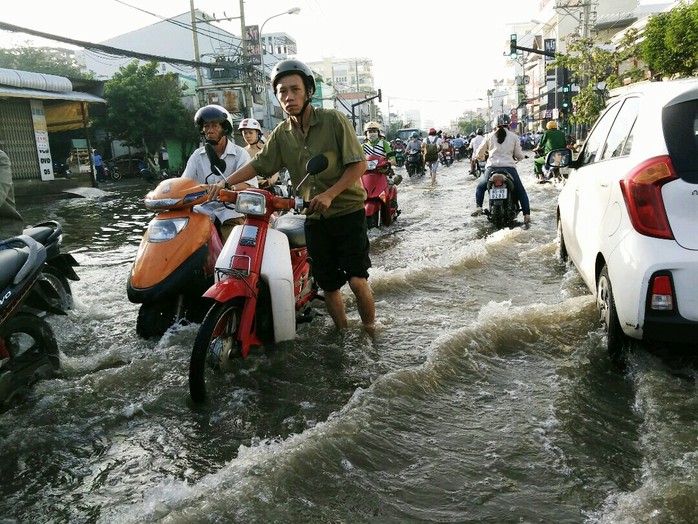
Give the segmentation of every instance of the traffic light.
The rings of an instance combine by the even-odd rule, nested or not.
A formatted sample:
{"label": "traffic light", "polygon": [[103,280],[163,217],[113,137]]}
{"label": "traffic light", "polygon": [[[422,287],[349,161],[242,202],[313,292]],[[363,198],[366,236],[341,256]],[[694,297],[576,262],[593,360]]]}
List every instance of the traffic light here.
{"label": "traffic light", "polygon": [[571,89],[570,88],[570,84],[564,84],[562,87],[562,92],[565,93],[569,93]]}
{"label": "traffic light", "polygon": [[510,56],[513,58],[517,56],[517,34],[511,34],[510,39]]}
{"label": "traffic light", "polygon": [[568,100],[563,100],[562,105],[562,107],[566,110],[568,109],[570,105]]}

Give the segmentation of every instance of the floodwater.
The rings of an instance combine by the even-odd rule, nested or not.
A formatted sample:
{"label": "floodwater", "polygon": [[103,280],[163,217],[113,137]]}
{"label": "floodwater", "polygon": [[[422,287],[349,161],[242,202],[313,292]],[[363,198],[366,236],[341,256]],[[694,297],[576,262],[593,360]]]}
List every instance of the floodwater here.
{"label": "floodwater", "polygon": [[82,197],[19,204],[27,222],[57,218],[64,226],[64,248],[78,258],[80,281],[73,284],[76,306],[67,317],[50,318],[61,348],[63,376],[36,384],[22,402],[1,413],[0,522],[130,523],[269,522],[377,523],[392,522],[698,522],[698,401],[695,364],[666,359],[639,346],[630,356],[626,369],[616,369],[607,358],[592,299],[574,268],[557,260],[555,211],[558,186],[534,184],[531,158],[518,165],[532,202],[532,228],[493,231],[485,219],[472,217],[475,183],[464,161],[440,170],[435,188],[427,179],[405,179],[399,187],[400,217],[392,227],[370,232],[373,265],[370,280],[376,299],[378,331],[374,341],[362,332],[351,293],[344,288],[351,326],[338,333],[327,315],[300,326],[295,343],[254,352],[230,378],[230,390],[201,407],[190,403],[187,383],[189,358],[198,325],[175,327],[158,342],[140,340],[135,333],[137,307],[126,299],[126,278],[150,213],[142,207],[145,181],[125,180],[82,191]]}

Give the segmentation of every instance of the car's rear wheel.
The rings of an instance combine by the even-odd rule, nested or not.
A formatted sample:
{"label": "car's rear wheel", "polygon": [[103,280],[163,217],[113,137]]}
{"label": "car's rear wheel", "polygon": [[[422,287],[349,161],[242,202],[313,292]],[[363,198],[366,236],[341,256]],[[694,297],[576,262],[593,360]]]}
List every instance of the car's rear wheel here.
{"label": "car's rear wheel", "polygon": [[628,346],[628,341],[626,336],[623,332],[618,317],[612,287],[607,267],[604,266],[599,276],[597,287],[596,301],[598,316],[601,324],[605,331],[607,340],[606,344],[609,355],[612,361],[617,364],[622,363],[625,354]]}

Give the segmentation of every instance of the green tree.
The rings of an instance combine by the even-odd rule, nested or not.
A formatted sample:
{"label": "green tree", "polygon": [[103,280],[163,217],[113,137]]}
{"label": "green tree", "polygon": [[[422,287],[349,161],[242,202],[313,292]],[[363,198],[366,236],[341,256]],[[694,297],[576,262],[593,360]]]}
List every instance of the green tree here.
{"label": "green tree", "polygon": [[463,118],[458,120],[458,129],[461,134],[468,135],[475,132],[478,128],[487,129],[487,125],[483,116],[478,114],[467,119]]}
{"label": "green tree", "polygon": [[72,52],[67,50],[31,47],[27,45],[26,47],[0,48],[0,67],[4,68],[41,73],[80,79],[91,79],[94,75],[82,71],[77,63],[72,57]]}
{"label": "green tree", "polygon": [[385,131],[386,139],[391,140],[395,139],[397,136],[397,130],[406,127],[402,120],[395,120],[391,119],[390,125],[385,126]]}
{"label": "green tree", "polygon": [[157,151],[166,138],[176,139],[181,142],[183,151],[189,151],[198,139],[198,133],[193,123],[193,115],[183,106],[181,98],[183,89],[174,73],[158,74],[158,63],[153,62],[140,66],[136,60],[126,66],[122,66],[112,79],[105,84],[104,97],[107,102],[106,116],[96,123],[111,133],[112,137],[123,141],[129,147],[143,147],[148,158]]}
{"label": "green tree", "polygon": [[619,86],[628,81],[636,81],[642,78],[643,73],[638,67],[634,66],[621,69],[622,64],[632,63],[632,58],[637,56],[637,34],[634,30],[628,32],[620,44],[614,49],[607,45],[600,45],[591,38],[579,39],[571,41],[565,54],[559,54],[549,68],[561,67],[567,68],[571,82],[579,87],[572,100],[573,111],[569,121],[584,126],[589,126],[594,123],[605,106],[608,90]]}
{"label": "green tree", "polygon": [[692,76],[698,72],[698,2],[693,1],[689,3],[683,2],[671,11],[659,13],[650,17],[643,33],[644,40],[640,45],[641,56],[655,76]]}

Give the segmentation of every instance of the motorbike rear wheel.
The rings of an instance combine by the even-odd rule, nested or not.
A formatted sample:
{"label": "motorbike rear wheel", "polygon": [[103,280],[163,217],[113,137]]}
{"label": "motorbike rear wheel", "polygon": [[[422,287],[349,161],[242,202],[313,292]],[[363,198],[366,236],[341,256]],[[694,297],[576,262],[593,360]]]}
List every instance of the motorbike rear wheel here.
{"label": "motorbike rear wheel", "polygon": [[56,306],[64,311],[72,309],[74,305],[72,290],[68,278],[57,268],[46,264],[42,270],[43,276],[52,286],[56,291],[59,297],[56,301]]}
{"label": "motorbike rear wheel", "polygon": [[118,167],[114,166],[110,166],[112,167],[109,167],[109,174],[111,178],[115,181],[119,181],[122,177],[121,173]]}
{"label": "motorbike rear wheel", "polygon": [[237,338],[241,315],[242,306],[239,301],[234,300],[224,303],[218,303],[214,304],[204,318],[196,337],[192,351],[189,374],[189,387],[192,400],[197,403],[205,402],[213,386],[225,387],[224,372],[232,369],[236,360],[241,360],[241,346]]}

